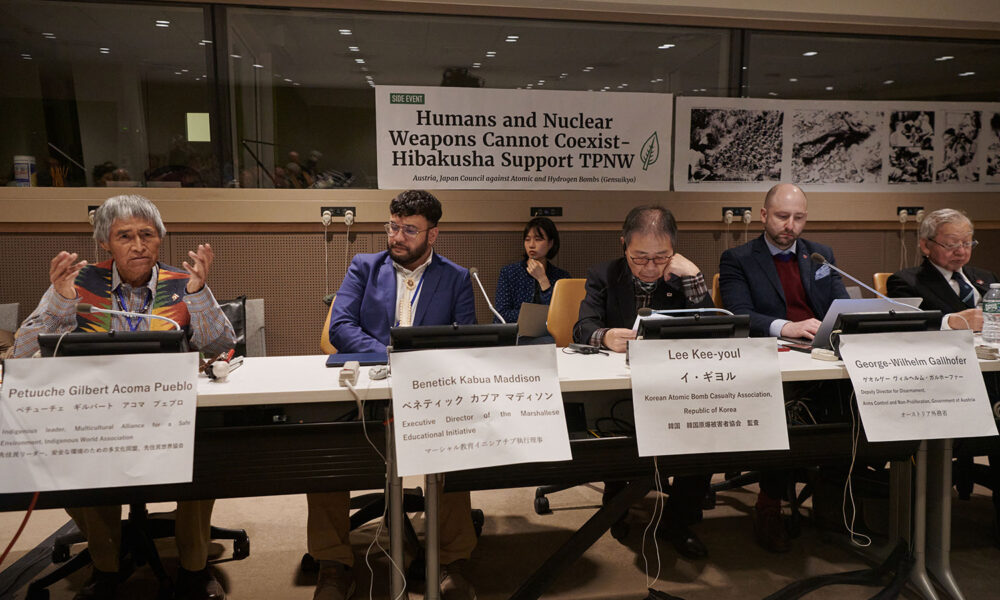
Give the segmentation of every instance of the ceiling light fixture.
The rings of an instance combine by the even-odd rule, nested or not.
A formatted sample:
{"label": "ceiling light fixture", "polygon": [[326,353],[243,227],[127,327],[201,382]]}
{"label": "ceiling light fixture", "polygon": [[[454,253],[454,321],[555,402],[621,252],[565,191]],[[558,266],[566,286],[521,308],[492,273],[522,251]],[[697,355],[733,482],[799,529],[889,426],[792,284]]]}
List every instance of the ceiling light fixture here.
{"label": "ceiling light fixture", "polygon": [[255,63],[252,66],[255,68],[263,68],[263,65]]}
{"label": "ceiling light fixture", "polygon": [[105,54],[105,55],[110,53],[110,48],[104,47],[100,47],[99,50],[100,54]]}
{"label": "ceiling light fixture", "polygon": [[966,71],[968,72],[963,72],[958,74],[959,77],[965,77],[975,75],[975,71]]}
{"label": "ceiling light fixture", "polygon": [[360,50],[361,49],[357,46],[351,46],[347,49],[352,52],[359,52]]}
{"label": "ceiling light fixture", "polygon": [[167,28],[171,25],[169,20],[157,20],[156,19],[155,24],[156,27]]}
{"label": "ceiling light fixture", "polygon": [[356,58],[355,61],[358,64],[365,64],[365,59],[361,58]]}
{"label": "ceiling light fixture", "polygon": [[508,35],[505,40],[505,42],[510,43],[515,43],[519,40],[519,36],[515,35]]}
{"label": "ceiling light fixture", "polygon": [[668,43],[665,43],[658,46],[658,49],[662,49],[661,50],[674,48],[677,45]]}
{"label": "ceiling light fixture", "polygon": [[834,86],[826,86],[824,89],[827,91],[832,91],[834,90]]}
{"label": "ceiling light fixture", "polygon": [[777,96],[779,95],[775,92],[772,91],[767,93],[769,94],[767,95],[772,96]]}
{"label": "ceiling light fixture", "polygon": [[798,79],[793,77],[788,79],[789,82],[798,82]]}
{"label": "ceiling light fixture", "polygon": [[349,36],[353,33],[351,29],[339,29],[339,31],[340,35]]}
{"label": "ceiling light fixture", "polygon": [[231,54],[230,56],[235,59],[241,59],[242,57],[241,55],[237,54]]}
{"label": "ceiling light fixture", "polygon": [[952,60],[955,58],[954,56],[946,55],[942,56],[940,56],[933,59],[937,62],[943,62],[947,61]]}
{"label": "ceiling light fixture", "polygon": [[883,81],[883,85],[890,85],[894,83],[894,80],[890,79]]}
{"label": "ceiling light fixture", "polygon": [[818,51],[807,51],[802,54],[802,56],[808,57],[812,57],[818,55]]}

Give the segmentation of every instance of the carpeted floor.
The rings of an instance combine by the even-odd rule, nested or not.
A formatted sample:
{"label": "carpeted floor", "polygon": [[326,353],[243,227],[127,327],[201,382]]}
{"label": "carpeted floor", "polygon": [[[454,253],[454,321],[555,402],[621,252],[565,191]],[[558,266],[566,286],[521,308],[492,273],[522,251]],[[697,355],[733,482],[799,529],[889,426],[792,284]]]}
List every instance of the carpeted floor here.
{"label": "carpeted floor", "polygon": [[[622,543],[606,534],[564,574],[556,580],[544,597],[563,600],[641,600],[649,586],[688,600],[764,598],[798,578],[864,568],[870,565],[847,546],[846,537],[823,532],[807,521],[790,554],[774,555],[759,549],[753,541],[750,513],[755,496],[754,487],[719,494],[717,508],[706,512],[704,520],[694,528],[711,550],[709,560],[689,561],[679,557],[668,543],[643,542],[644,527],[653,506],[652,496],[631,510],[629,531]],[[534,488],[473,493],[473,504],[486,512],[486,525],[468,572],[482,600],[504,599],[599,506],[600,485],[579,486],[551,496],[552,515],[538,516],[532,509]],[[242,561],[230,561],[232,548],[215,545],[215,567],[233,600],[310,599],[315,577],[298,567],[305,548],[306,505],[304,496],[282,496],[218,501],[212,522],[218,526],[246,528],[251,538],[251,557]],[[953,567],[958,582],[968,599],[1000,598],[1000,551],[992,545],[992,505],[986,491],[977,487],[971,502],[955,501],[953,516]],[[355,598],[387,598],[388,562],[377,547],[368,547],[377,532],[385,545],[386,534],[374,522],[353,533],[358,589]],[[36,511],[4,567],[8,567],[68,520],[63,510]],[[155,581],[147,568],[137,572],[121,589],[120,599],[155,598]],[[817,591],[805,598],[840,600],[871,598],[877,589],[834,585]],[[86,570],[52,588],[51,600],[70,599],[86,577]],[[8,543],[24,513],[0,513],[0,543]],[[160,544],[168,572],[177,568],[172,540]],[[410,582],[410,599],[422,598],[422,582]],[[171,510],[172,504],[151,506],[151,510]],[[24,597],[24,589],[2,599]],[[423,525],[419,515],[413,519],[418,531]]]}

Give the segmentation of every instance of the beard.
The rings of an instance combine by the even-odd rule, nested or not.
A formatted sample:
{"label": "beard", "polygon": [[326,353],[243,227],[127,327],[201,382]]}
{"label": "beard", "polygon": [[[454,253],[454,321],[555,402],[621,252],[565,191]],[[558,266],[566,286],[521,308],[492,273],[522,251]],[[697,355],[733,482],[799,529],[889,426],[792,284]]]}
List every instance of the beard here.
{"label": "beard", "polygon": [[406,267],[415,261],[423,256],[427,252],[429,245],[425,237],[423,243],[412,249],[404,245],[394,245],[390,242],[387,242],[387,249],[392,260],[402,266]]}

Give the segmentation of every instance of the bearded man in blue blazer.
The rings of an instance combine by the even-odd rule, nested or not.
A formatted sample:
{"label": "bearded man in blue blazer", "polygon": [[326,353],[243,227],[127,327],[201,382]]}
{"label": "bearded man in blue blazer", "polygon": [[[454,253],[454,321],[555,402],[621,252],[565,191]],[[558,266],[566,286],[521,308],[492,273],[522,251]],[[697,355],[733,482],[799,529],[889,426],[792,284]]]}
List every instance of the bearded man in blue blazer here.
{"label": "bearded man in blue blazer", "polygon": [[[359,254],[354,257],[335,299],[331,314],[330,341],[339,351],[348,353],[385,352],[390,340],[390,328],[394,326],[472,324],[476,322],[473,293],[468,270],[433,252],[442,211],[440,202],[427,191],[408,190],[398,195],[390,203],[390,220],[386,224],[387,250],[374,254]],[[309,553],[321,563],[314,600],[345,600],[353,594],[355,583],[352,569],[354,558],[349,539],[349,494],[345,492],[307,494],[309,511],[307,532]],[[440,494],[440,550],[442,599],[475,600],[475,591],[461,571],[476,544],[469,491]]]}
{"label": "bearded man in blue blazer", "polygon": [[[724,307],[737,314],[750,315],[751,336],[767,336],[812,339],[834,299],[847,298],[848,294],[838,273],[825,264],[821,265],[811,261],[810,254],[819,253],[831,264],[835,264],[832,250],[826,246],[800,238],[807,221],[807,199],[800,187],[790,184],[777,184],[767,192],[761,214],[764,232],[760,237],[723,253],[720,260],[720,290]],[[786,552],[791,548],[782,519],[780,500],[790,480],[790,473],[770,471],[761,473],[760,492],[755,509],[755,536],[760,545],[773,552]]]}

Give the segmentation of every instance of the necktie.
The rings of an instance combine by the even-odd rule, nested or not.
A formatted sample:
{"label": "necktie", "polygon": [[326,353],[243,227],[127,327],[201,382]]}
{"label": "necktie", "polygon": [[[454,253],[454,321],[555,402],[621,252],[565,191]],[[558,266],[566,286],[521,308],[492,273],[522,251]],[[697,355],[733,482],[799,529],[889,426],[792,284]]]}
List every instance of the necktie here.
{"label": "necktie", "polygon": [[975,302],[974,291],[971,285],[964,279],[959,272],[954,272],[952,278],[954,280],[958,283],[959,289],[958,295],[961,300],[968,308],[975,308]]}

